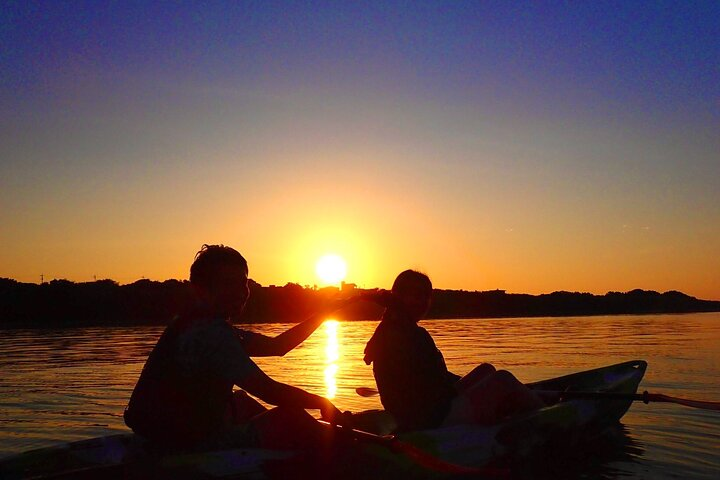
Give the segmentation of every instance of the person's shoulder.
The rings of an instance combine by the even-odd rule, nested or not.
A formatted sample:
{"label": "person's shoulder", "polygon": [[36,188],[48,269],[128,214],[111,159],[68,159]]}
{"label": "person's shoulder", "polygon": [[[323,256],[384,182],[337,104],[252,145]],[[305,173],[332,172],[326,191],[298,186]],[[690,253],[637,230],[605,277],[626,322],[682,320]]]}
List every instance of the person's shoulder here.
{"label": "person's shoulder", "polygon": [[233,332],[238,338],[242,339],[251,338],[254,336],[258,336],[261,335],[257,333],[252,331],[245,328],[242,328],[235,325],[231,325],[231,328]]}
{"label": "person's shoulder", "polygon": [[416,324],[413,329],[411,334],[414,340],[419,343],[425,343],[435,345],[434,341],[430,333],[424,328]]}
{"label": "person's shoulder", "polygon": [[164,329],[158,340],[158,345],[163,345],[174,342],[183,337],[187,332],[191,330],[194,324],[193,322],[193,318],[186,315],[177,315],[170,321]]}
{"label": "person's shoulder", "polygon": [[385,320],[381,320],[378,324],[375,329],[375,334],[381,334],[385,332],[390,328],[391,328],[390,322],[389,322]]}
{"label": "person's shoulder", "polygon": [[191,317],[181,320],[173,328],[174,334],[181,343],[195,342],[204,343],[208,342],[215,343],[227,340],[236,336],[231,325],[221,318],[217,318],[197,316],[198,317]]}
{"label": "person's shoulder", "polygon": [[182,315],[179,315],[173,318],[166,328],[166,331],[182,333],[190,330],[194,330],[206,327],[212,320],[211,318],[201,315],[186,314]]}
{"label": "person's shoulder", "polygon": [[394,322],[383,320],[378,325],[366,345],[366,352],[375,349],[386,350],[391,346],[404,342],[406,336],[401,329]]}
{"label": "person's shoulder", "polygon": [[236,337],[238,332],[225,320],[221,318],[209,318],[198,324],[198,328],[212,335],[227,337]]}
{"label": "person's shoulder", "polygon": [[250,359],[244,348],[242,339],[239,335],[238,330],[225,320],[220,318],[218,319],[209,319],[201,324],[194,333],[196,341],[206,346],[210,346],[214,356],[220,358],[233,359],[234,362],[240,359]]}
{"label": "person's shoulder", "polygon": [[407,327],[400,322],[388,321],[381,321],[379,325],[376,328],[374,336],[385,338],[389,338],[402,337],[406,336],[407,332]]}
{"label": "person's shoulder", "polygon": [[414,330],[416,333],[421,335],[430,337],[431,336],[429,332],[423,327],[417,324],[414,325]]}
{"label": "person's shoulder", "polygon": [[399,322],[390,329],[389,329],[386,338],[400,349],[409,349],[413,350],[430,342],[432,342],[432,339],[427,331],[415,324],[405,322],[401,323]]}

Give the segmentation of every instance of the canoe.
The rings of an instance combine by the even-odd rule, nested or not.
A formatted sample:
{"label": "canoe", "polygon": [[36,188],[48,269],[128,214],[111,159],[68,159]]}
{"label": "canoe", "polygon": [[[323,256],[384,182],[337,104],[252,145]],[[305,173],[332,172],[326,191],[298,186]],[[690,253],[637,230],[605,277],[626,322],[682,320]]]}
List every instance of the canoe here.
{"label": "canoe", "polygon": [[[8,480],[32,479],[97,478],[284,478],[303,470],[309,477],[314,468],[322,468],[313,477],[377,478],[424,477],[436,474],[421,467],[401,452],[393,451],[381,445],[352,440],[352,435],[339,432],[333,438],[320,466],[317,458],[308,459],[299,452],[253,448],[242,448],[208,452],[164,453],[156,451],[142,438],[131,433],[102,437],[33,450],[0,460],[0,478]],[[567,451],[579,443],[600,435],[609,427],[616,425],[631,405],[631,400],[572,399],[507,419],[492,426],[462,425],[401,434],[398,439],[444,461],[469,467],[513,465],[548,452]],[[646,361],[636,360],[528,384],[535,390],[635,393],[647,367]],[[372,417],[375,413],[369,412],[364,417]]]}

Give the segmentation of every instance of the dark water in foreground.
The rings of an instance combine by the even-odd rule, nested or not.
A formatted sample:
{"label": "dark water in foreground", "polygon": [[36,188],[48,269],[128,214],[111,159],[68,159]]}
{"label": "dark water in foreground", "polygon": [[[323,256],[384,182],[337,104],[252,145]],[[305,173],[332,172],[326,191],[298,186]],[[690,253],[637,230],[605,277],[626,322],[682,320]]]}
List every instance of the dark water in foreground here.
{"label": "dark water in foreground", "polygon": [[[700,400],[720,401],[720,313],[709,314],[427,321],[422,323],[433,335],[451,370],[462,375],[483,360],[512,371],[523,381],[533,381],[632,359],[645,359],[650,364],[640,389]],[[0,457],[62,442],[126,431],[121,414],[147,355],[162,331],[153,327],[126,328],[103,328],[0,331]],[[575,453],[559,463],[543,467],[542,476],[573,478],[720,478],[720,413],[672,405],[635,403],[623,419],[621,429],[588,451]],[[331,398],[340,409],[354,411],[380,407],[378,398],[360,398],[353,390],[359,386],[374,386],[371,369],[362,363],[362,351],[377,322],[339,322],[329,321],[302,345],[284,358],[259,359],[258,363],[274,378]],[[285,329],[288,325],[270,324],[251,327],[268,335]]]}

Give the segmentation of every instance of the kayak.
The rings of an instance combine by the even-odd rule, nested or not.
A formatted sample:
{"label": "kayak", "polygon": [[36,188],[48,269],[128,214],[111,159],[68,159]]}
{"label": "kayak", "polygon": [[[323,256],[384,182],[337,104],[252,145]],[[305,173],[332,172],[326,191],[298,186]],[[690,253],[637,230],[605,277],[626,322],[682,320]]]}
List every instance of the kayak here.
{"label": "kayak", "polygon": [[[575,398],[553,404],[535,411],[512,417],[492,426],[462,425],[399,435],[400,439],[422,448],[426,452],[452,463],[474,467],[493,465],[513,465],[531,458],[543,458],[550,454],[568,450],[579,444],[600,436],[610,428],[615,426],[631,406],[632,400],[626,399]],[[572,391],[635,394],[647,368],[647,363],[641,359],[527,384],[531,388],[538,391]]]}
{"label": "kayak", "polygon": [[[295,451],[246,448],[204,452],[160,452],[139,436],[130,433],[94,438],[26,452],[0,460],[0,478],[8,480],[32,479],[97,478],[245,478],[249,479],[298,477],[297,472],[304,471],[306,476],[340,478],[385,478],[433,476],[442,472],[428,470],[403,452],[388,448],[380,442],[364,442],[362,438],[328,425],[323,426],[334,431],[320,466],[317,455],[308,460],[307,454]],[[631,404],[632,400],[614,399],[574,398],[547,406],[538,410],[511,417],[491,426],[460,425],[400,434],[398,440],[442,461],[462,466],[476,468],[514,465],[549,452],[568,451],[580,443],[601,435],[610,427],[616,426]],[[636,360],[528,384],[530,388],[540,391],[573,391],[619,393],[635,393],[647,367],[646,361]],[[359,418],[377,418],[376,429],[382,429],[382,422],[389,417],[382,412],[373,411],[360,414]],[[320,467],[322,472],[311,472]]]}

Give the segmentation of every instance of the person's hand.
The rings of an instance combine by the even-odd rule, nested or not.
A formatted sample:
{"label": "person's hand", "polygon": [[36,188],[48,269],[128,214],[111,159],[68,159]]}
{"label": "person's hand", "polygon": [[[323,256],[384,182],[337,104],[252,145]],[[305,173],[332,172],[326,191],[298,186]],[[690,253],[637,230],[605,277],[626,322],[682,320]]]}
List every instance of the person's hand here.
{"label": "person's hand", "polygon": [[353,428],[353,416],[352,412],[348,411],[342,412],[336,409],[330,414],[334,416],[331,418],[326,418],[324,413],[322,419],[326,421],[332,425],[339,425],[339,426],[351,429]]}
{"label": "person's hand", "polygon": [[346,412],[342,412],[342,414],[338,422],[338,424],[344,427],[353,429],[353,413],[349,411],[344,411]]}
{"label": "person's hand", "polygon": [[327,302],[324,308],[328,313],[336,311],[344,308],[365,299],[363,294],[359,294],[346,297],[337,297]]}
{"label": "person's hand", "polygon": [[325,405],[320,409],[321,414],[321,418],[329,423],[334,425],[342,423],[342,419],[343,415],[341,411],[334,406],[330,401],[326,401]]}
{"label": "person's hand", "polygon": [[394,297],[391,291],[386,290],[382,289],[375,289],[362,294],[361,296],[363,300],[371,301],[377,304],[386,308],[391,306],[394,302]]}

